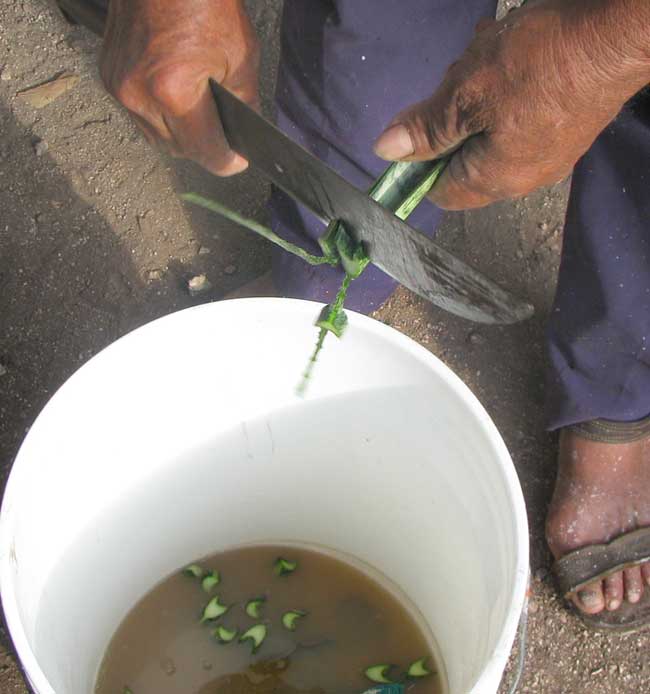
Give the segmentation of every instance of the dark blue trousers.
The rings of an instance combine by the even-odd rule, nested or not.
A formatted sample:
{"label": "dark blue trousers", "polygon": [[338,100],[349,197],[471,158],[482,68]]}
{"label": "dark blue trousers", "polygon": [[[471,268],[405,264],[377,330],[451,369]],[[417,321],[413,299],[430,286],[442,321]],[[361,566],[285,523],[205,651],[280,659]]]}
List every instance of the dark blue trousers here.
{"label": "dark blue trousers", "polygon": [[[625,109],[576,166],[566,222],[559,284],[549,327],[548,424],[551,429],[596,418],[630,421],[650,415],[650,328],[650,110],[641,97]],[[373,154],[372,143],[399,110],[430,95],[442,79],[448,65],[461,54],[470,41],[479,18],[495,16],[496,0],[286,0],[283,19],[281,59],[277,89],[278,124],[284,131],[359,187],[364,189],[387,165]],[[338,269],[311,266],[280,251],[274,256],[273,275],[283,295],[327,302],[334,296],[342,279]],[[270,205],[275,230],[287,238],[318,250],[315,239],[323,233],[323,225],[279,191],[274,191]],[[372,266],[351,286],[347,307],[367,314],[380,307],[393,292],[396,282]],[[409,218],[409,223],[433,235],[443,212],[426,202]]]}

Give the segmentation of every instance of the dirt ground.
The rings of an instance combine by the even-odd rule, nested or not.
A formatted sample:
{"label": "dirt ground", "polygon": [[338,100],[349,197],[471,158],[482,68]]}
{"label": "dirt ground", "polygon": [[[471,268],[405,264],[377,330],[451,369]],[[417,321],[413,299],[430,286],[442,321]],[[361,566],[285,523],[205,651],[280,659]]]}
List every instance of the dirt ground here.
{"label": "dirt ground", "polygon": [[[252,172],[226,182],[211,178],[192,165],[171,161],[151,150],[98,83],[96,61],[99,42],[82,28],[68,26],[43,0],[0,0],[0,461],[4,482],[23,437],[48,398],[83,362],[124,333],[159,316],[202,302],[214,300],[268,268],[269,248],[242,230],[180,203],[173,191],[198,190],[223,200],[248,215],[263,218],[268,186]],[[542,525],[552,486],[556,439],[543,431],[543,332],[553,295],[561,240],[566,184],[517,202],[448,217],[439,236],[443,244],[516,293],[529,298],[536,307],[535,319],[514,327],[478,327],[443,312],[401,289],[379,313],[378,318],[411,336],[441,358],[468,383],[490,413],[508,444],[520,477],[527,503],[531,530],[532,596],[527,664],[519,692],[590,694],[650,691],[649,635],[616,637],[590,634],[565,610],[553,591]],[[269,106],[277,55],[280,0],[255,0],[250,8],[264,45],[263,94]],[[20,92],[61,74],[77,75],[79,81],[50,104],[37,108]],[[27,692],[3,631],[0,655],[0,693],[21,694]],[[213,289],[193,298],[186,289],[189,277],[205,272]]]}

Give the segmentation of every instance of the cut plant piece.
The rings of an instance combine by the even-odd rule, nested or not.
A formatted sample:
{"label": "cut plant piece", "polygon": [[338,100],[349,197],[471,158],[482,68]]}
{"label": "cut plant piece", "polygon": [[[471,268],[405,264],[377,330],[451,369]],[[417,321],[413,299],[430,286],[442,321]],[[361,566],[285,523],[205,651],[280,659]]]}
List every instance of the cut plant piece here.
{"label": "cut plant piece", "polygon": [[347,315],[342,311],[336,311],[336,310],[333,304],[327,304],[322,310],[315,324],[318,327],[333,333],[336,337],[341,338],[347,326],[348,320]]}
{"label": "cut plant piece", "polygon": [[430,670],[427,668],[426,664],[427,656],[412,663],[408,668],[407,673],[408,677],[415,678],[419,678],[428,676],[432,674]]}
{"label": "cut plant piece", "polygon": [[201,578],[204,573],[203,569],[197,564],[191,564],[183,569],[182,573],[188,577],[197,578]]}
{"label": "cut plant piece", "polygon": [[227,612],[230,608],[230,606],[223,605],[220,601],[219,597],[216,596],[208,602],[203,611],[201,622],[212,621],[217,619]]}
{"label": "cut plant piece", "polygon": [[261,611],[266,601],[266,599],[262,597],[254,599],[247,602],[245,609],[248,616],[254,619],[261,619]]}
{"label": "cut plant piece", "polygon": [[214,587],[220,583],[220,575],[218,571],[209,571],[203,578],[201,582],[202,587],[205,592],[209,593]]}
{"label": "cut plant piece", "polygon": [[223,625],[219,625],[215,630],[213,634],[219,643],[223,644],[227,644],[232,642],[236,637],[238,633],[238,629],[229,629]]}
{"label": "cut plant piece", "polygon": [[307,612],[300,610],[292,610],[283,614],[282,618],[282,622],[285,628],[293,632],[296,628],[296,622],[301,618],[306,616]]}
{"label": "cut plant piece", "polygon": [[274,568],[275,573],[279,576],[286,576],[292,573],[296,570],[298,565],[296,561],[288,560],[284,558],[280,557],[275,561]]}
{"label": "cut plant piece", "polygon": [[126,685],[123,689],[123,694],[133,694],[132,690],[127,686]]}
{"label": "cut plant piece", "polygon": [[268,631],[266,624],[256,624],[243,633],[239,639],[241,643],[249,640],[252,644],[252,652],[253,654],[257,652],[266,638]]}
{"label": "cut plant piece", "polygon": [[370,188],[368,195],[382,206],[390,210],[402,220],[406,220],[434,185],[448,163],[448,158],[437,159],[437,160],[422,162],[395,162],[389,166]]}
{"label": "cut plant piece", "polygon": [[342,265],[345,272],[351,279],[355,279],[359,277],[370,262],[370,260],[362,244],[354,241],[346,229],[343,223],[339,222],[335,237],[335,245]]}
{"label": "cut plant piece", "polygon": [[365,671],[365,676],[372,682],[380,684],[393,684],[394,680],[390,678],[389,674],[394,665],[388,664],[379,664],[368,667]]}

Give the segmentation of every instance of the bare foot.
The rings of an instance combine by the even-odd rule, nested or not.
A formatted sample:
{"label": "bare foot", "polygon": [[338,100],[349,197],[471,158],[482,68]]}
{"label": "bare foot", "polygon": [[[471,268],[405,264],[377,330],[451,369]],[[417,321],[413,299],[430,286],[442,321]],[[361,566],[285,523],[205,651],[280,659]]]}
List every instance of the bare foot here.
{"label": "bare foot", "polygon": [[[632,443],[614,444],[595,442],[582,438],[568,430],[562,430],[560,438],[560,446],[558,476],[547,519],[546,530],[547,540],[552,553],[557,558],[586,545],[605,543],[626,532],[650,525],[650,437]],[[650,590],[650,562],[612,575],[604,580],[588,585],[571,598],[579,609],[588,614],[595,614],[605,609],[611,611],[618,609],[624,600],[634,604],[641,599],[644,589]]]}
{"label": "bare foot", "polygon": [[279,294],[273,282],[272,275],[272,271],[267,272],[236,289],[226,294],[223,298],[227,299],[265,297],[277,297]]}

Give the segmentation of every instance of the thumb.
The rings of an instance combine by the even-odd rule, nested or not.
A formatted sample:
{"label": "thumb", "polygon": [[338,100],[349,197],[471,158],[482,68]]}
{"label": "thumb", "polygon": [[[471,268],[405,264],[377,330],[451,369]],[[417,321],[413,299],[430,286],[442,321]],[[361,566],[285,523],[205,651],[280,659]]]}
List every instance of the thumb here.
{"label": "thumb", "polygon": [[448,154],[458,148],[468,137],[481,131],[478,121],[468,109],[459,107],[458,91],[446,81],[432,97],[412,106],[399,114],[374,144],[374,151],[380,158],[391,161],[399,160],[408,161],[428,161]]}

